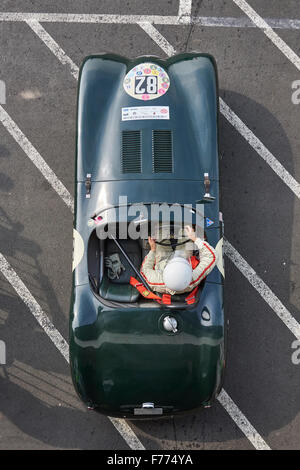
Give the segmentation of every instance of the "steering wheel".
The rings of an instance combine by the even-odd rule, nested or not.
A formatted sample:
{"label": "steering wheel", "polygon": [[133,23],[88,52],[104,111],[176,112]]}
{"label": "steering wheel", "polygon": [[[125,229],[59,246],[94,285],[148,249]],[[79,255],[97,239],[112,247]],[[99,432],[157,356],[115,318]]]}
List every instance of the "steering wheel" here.
{"label": "steering wheel", "polygon": [[[170,244],[170,239],[164,239],[160,241],[155,240],[156,244],[163,246],[169,246],[171,245],[173,247],[182,245],[190,241],[190,240],[187,236],[186,239],[183,241]],[[183,238],[185,237],[180,237]]]}
{"label": "steering wheel", "polygon": [[[158,245],[164,246],[168,247],[169,246],[175,247],[183,245],[190,241],[190,239],[188,236],[184,235],[184,231],[182,229],[182,233],[179,238],[178,235],[180,234],[174,229],[176,228],[175,224],[171,224],[170,228],[169,226],[170,231],[167,235],[171,238],[164,238],[160,240],[159,241],[155,240]],[[178,240],[178,238],[182,241],[176,241],[178,242],[173,241],[175,239],[174,238]],[[160,228],[163,230],[163,227]],[[172,243],[171,244],[171,240],[172,238]],[[177,229],[179,228],[177,225]]]}

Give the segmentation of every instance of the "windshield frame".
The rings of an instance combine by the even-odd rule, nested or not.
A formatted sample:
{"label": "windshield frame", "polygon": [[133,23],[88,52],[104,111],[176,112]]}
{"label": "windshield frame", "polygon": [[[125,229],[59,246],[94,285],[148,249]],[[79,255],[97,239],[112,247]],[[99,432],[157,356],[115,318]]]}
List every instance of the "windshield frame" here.
{"label": "windshield frame", "polygon": [[[97,210],[94,214],[89,217],[94,220],[102,213],[107,210],[113,209],[117,209],[121,207],[127,207],[135,205],[141,205],[150,206],[155,204],[156,205],[161,205],[166,204],[169,206],[179,206],[184,209],[188,209],[189,210],[195,214],[197,214],[205,220],[206,216],[201,212],[193,207],[192,206],[190,207],[189,208],[187,204],[177,203],[170,203],[165,201],[163,202],[156,202],[152,201],[154,202],[135,202],[129,203],[119,204],[104,206],[104,207]],[[204,204],[200,204],[203,205],[204,207]]]}

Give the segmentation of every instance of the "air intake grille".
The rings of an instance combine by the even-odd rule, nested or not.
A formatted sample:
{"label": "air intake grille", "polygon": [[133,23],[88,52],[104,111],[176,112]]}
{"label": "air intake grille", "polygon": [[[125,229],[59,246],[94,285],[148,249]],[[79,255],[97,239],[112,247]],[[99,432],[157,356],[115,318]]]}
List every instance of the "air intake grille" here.
{"label": "air intake grille", "polygon": [[156,173],[164,172],[165,173],[173,173],[172,136],[172,131],[168,130],[153,130],[152,139],[152,150],[153,168],[153,172]]}
{"label": "air intake grille", "polygon": [[141,131],[123,131],[122,134],[121,164],[123,173],[141,173]]}

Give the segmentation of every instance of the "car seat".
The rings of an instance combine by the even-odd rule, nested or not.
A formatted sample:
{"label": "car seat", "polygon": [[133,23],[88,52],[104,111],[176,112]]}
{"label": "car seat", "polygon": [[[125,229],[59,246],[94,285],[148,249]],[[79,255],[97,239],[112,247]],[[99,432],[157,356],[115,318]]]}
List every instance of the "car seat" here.
{"label": "car seat", "polygon": [[[103,299],[109,300],[117,302],[128,303],[136,302],[139,296],[139,292],[134,287],[130,285],[130,276],[136,277],[136,274],[124,256],[117,247],[113,240],[108,239],[106,240],[100,240],[100,250],[101,254],[100,258],[101,266],[100,272],[102,272],[102,279],[100,279],[99,294]],[[119,240],[119,242],[136,268],[140,270],[142,258],[141,248],[138,240],[126,239],[128,240]],[[125,268],[118,279],[110,280],[107,274],[107,269],[104,265],[104,258],[114,253],[118,253],[122,264]]]}

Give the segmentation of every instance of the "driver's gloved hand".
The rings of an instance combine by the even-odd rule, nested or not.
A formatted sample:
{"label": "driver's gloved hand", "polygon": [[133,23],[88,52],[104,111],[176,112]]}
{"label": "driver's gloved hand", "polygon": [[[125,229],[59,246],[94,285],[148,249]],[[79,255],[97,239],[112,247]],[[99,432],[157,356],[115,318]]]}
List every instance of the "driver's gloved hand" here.
{"label": "driver's gloved hand", "polygon": [[115,253],[107,257],[105,257],[105,267],[106,265],[108,271],[107,274],[109,279],[113,280],[117,278],[117,280],[125,269],[124,265],[122,264],[118,253]]}

